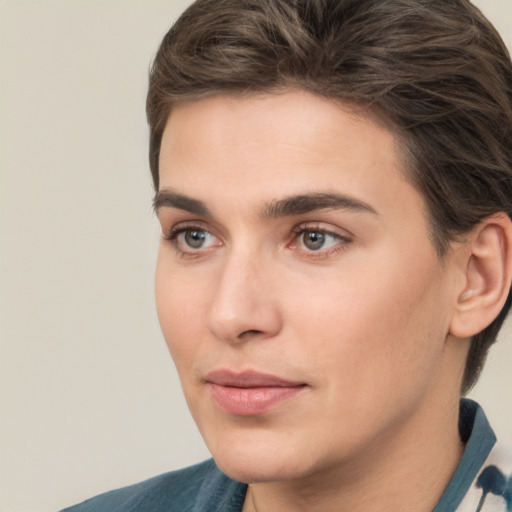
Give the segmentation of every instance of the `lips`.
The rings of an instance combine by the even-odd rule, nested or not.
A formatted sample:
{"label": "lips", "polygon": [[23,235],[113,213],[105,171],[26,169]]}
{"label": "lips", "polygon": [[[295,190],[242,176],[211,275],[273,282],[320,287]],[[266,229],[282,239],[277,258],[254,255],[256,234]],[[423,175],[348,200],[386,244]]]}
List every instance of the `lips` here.
{"label": "lips", "polygon": [[307,387],[305,383],[286,380],[276,376],[252,371],[247,371],[240,373],[236,373],[226,370],[216,370],[208,374],[205,379],[214,403],[221,409],[230,414],[241,416],[250,416],[262,414],[270,411],[285,401],[295,397]]}

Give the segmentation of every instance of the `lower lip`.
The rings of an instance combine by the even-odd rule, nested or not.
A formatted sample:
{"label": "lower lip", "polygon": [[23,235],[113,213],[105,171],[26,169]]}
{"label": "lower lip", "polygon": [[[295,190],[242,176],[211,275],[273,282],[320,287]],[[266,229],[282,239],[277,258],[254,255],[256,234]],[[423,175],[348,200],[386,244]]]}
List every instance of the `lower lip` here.
{"label": "lower lip", "polygon": [[265,413],[271,410],[281,403],[298,395],[304,390],[305,386],[295,386],[285,387],[279,386],[243,388],[226,386],[209,383],[209,388],[213,399],[217,406],[228,413],[241,416],[251,416]]}

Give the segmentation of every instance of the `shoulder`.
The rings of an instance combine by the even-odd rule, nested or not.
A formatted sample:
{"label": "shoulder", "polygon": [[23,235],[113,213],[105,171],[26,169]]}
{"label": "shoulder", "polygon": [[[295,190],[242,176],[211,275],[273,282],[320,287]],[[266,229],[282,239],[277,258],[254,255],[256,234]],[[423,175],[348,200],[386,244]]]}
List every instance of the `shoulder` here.
{"label": "shoulder", "polygon": [[[236,505],[233,511],[241,510],[237,506],[243,502],[246,486],[229,478],[218,469],[212,459],[184,469],[163,474],[133,485],[105,493],[62,511],[63,512],[167,512],[177,511],[184,512],[194,510],[222,510],[227,501]],[[204,509],[201,505],[201,501],[212,508]],[[219,501],[218,507],[212,500]]]}

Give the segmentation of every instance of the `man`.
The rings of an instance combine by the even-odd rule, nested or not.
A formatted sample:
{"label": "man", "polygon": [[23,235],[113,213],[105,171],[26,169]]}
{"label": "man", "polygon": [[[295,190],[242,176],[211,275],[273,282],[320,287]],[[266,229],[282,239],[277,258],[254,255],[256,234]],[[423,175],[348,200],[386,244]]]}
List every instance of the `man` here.
{"label": "man", "polygon": [[152,67],[147,105],[150,128],[150,163],[156,190],[155,207],[163,232],[157,267],[156,292],[159,319],[191,411],[214,460],[97,497],[70,510],[179,510],[245,512],[332,511],[436,511],[511,510],[511,461],[501,451],[482,410],[475,403],[459,399],[472,387],[510,306],[512,271],[512,65],[501,39],[475,7],[465,0],[199,0],[190,7],[165,37]]}

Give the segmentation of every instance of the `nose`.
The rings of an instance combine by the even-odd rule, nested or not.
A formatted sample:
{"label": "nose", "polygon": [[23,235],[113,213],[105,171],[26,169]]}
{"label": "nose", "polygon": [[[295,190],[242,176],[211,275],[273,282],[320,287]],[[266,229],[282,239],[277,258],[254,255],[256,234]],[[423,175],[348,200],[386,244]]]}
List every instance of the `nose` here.
{"label": "nose", "polygon": [[252,339],[267,339],[276,336],[282,328],[282,319],[275,294],[277,283],[273,274],[271,262],[266,262],[260,257],[246,253],[242,255],[233,253],[224,261],[219,276],[218,284],[211,301],[208,319],[208,328],[217,339],[232,343],[238,343]]}

